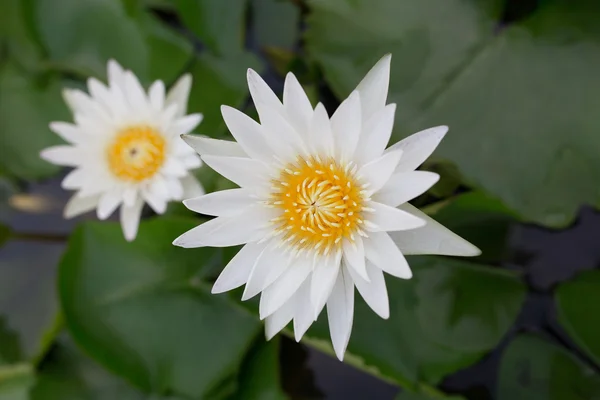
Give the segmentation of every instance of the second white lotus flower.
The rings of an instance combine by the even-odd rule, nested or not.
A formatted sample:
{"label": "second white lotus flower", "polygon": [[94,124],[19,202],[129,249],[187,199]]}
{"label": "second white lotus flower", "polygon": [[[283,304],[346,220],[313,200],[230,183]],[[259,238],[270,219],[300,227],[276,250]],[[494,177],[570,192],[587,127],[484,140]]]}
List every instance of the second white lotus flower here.
{"label": "second white lotus flower", "polygon": [[296,340],[301,338],[326,305],[333,347],[339,359],[343,358],[350,336],[353,320],[355,286],[366,302],[382,318],[389,318],[389,304],[383,272],[408,280],[412,275],[404,254],[479,255],[479,250],[407,203],[430,188],[440,177],[435,173],[415,170],[434,150],[448,130],[443,126],[422,131],[386,149],[393,127],[395,104],[386,105],[391,56],[387,55],[379,61],[330,119],[322,103],[313,109],[303,89],[293,74],[287,74],[282,103],[255,71],[248,70],[249,89],[260,118],[260,124],[233,108],[222,106],[224,120],[237,142],[224,141],[184,135],[184,139],[200,154],[205,163],[241,187],[213,193],[184,201],[187,207],[196,212],[217,217],[187,232],[174,241],[175,245],[186,247],[245,245],[224,269],[213,287],[213,293],[225,292],[246,284],[243,301],[260,294],[260,319],[266,319],[266,335],[268,340],[293,320]]}

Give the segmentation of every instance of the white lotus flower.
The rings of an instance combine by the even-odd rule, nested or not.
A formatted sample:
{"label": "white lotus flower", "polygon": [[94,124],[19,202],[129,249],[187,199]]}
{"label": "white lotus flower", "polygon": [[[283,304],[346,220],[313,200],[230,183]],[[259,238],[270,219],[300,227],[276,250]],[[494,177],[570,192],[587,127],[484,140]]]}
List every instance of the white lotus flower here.
{"label": "white lotus flower", "polygon": [[326,305],[333,346],[338,357],[342,359],[349,340],[353,319],[355,286],[372,309],[383,318],[389,318],[389,305],[383,272],[406,280],[412,275],[404,254],[479,255],[479,250],[406,202],[429,189],[440,177],[435,173],[415,170],[433,151],[447,131],[447,127],[437,127],[420,132],[385,150],[393,128],[395,104],[386,105],[391,55],[379,61],[330,119],[321,103],[313,110],[305,93],[293,74],[287,74],[282,103],[255,71],[248,70],[249,88],[260,118],[261,125],[235,109],[223,105],[221,114],[238,143],[191,136],[183,137],[210,167],[241,187],[237,189],[220,191],[184,201],[192,211],[217,217],[187,232],[174,241],[175,245],[186,247],[245,245],[224,269],[213,287],[213,293],[225,292],[245,284],[243,301],[260,293],[260,319],[266,319],[266,335],[268,340],[293,320],[296,340],[300,339]]}
{"label": "white lotus flower", "polygon": [[106,219],[121,205],[120,218],[125,238],[130,241],[135,238],[143,205],[147,202],[155,212],[160,214],[164,212],[168,201],[198,196],[205,193],[198,181],[190,174],[190,170],[201,166],[201,160],[179,136],[192,130],[201,122],[202,114],[185,115],[191,84],[191,76],[185,74],[166,95],[163,81],[154,81],[147,95],[137,78],[131,71],[126,71],[116,62],[111,60],[108,64],[108,87],[93,77],[88,80],[89,95],[79,90],[66,89],[63,93],[64,98],[74,115],[74,123],[52,122],[50,128],[70,144],[47,148],[41,152],[41,158],[58,165],[76,167],[62,181],[62,188],[78,191],[67,204],[63,214],[67,219],[97,208],[98,219]]}

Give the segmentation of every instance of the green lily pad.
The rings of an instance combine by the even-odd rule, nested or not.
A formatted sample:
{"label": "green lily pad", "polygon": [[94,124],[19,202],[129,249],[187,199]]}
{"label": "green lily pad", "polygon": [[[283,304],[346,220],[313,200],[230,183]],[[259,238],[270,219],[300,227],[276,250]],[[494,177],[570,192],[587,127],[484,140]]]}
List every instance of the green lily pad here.
{"label": "green lily pad", "polygon": [[20,364],[6,367],[0,367],[0,398],[4,400],[29,400],[29,392],[35,381],[35,374],[33,368],[26,364]]}
{"label": "green lily pad", "polygon": [[525,334],[515,338],[505,351],[500,366],[497,395],[499,400],[600,400],[600,377],[593,370],[562,348],[534,335]]}
{"label": "green lily pad", "polygon": [[[345,361],[382,378],[409,388],[417,388],[419,383],[436,384],[446,375],[472,364],[496,346],[514,322],[524,300],[525,286],[513,273],[455,259],[435,257],[411,257],[409,261],[415,276],[409,281],[386,277],[390,302],[390,317],[387,321],[380,318],[361,300],[357,300],[352,334],[346,355]],[[326,351],[330,351],[329,336],[326,320],[323,315],[307,333],[306,342]]]}
{"label": "green lily pad", "polygon": [[192,112],[201,112],[204,116],[202,123],[195,131],[212,137],[224,137],[226,130],[220,110],[220,105],[228,105],[238,109],[248,97],[248,88],[246,78],[246,72],[248,68],[252,68],[260,72],[261,65],[257,57],[251,53],[246,52],[226,57],[218,57],[205,53],[198,57],[191,69],[194,84],[190,94],[188,110]]}
{"label": "green lily pad", "polygon": [[468,183],[482,188],[505,203],[529,221],[555,227],[564,226],[572,221],[577,210],[583,204],[600,205],[600,186],[596,183],[600,172],[600,161],[598,157],[600,120],[595,116],[600,105],[600,33],[596,17],[600,11],[599,2],[558,0],[541,2],[534,14],[521,22],[505,27],[499,27],[503,1],[423,0],[312,0],[306,40],[309,52],[323,68],[327,81],[340,98],[346,97],[373,64],[385,53],[393,53],[389,101],[398,104],[394,136],[396,140],[427,127],[445,124],[452,128],[435,154],[455,163]]}
{"label": "green lily pad", "polygon": [[198,36],[204,45],[208,47],[214,55],[220,56],[238,53],[243,49],[245,26],[245,15],[247,0],[232,0],[224,1],[202,0],[176,0],[175,4],[177,11],[185,26]]}
{"label": "green lily pad", "polygon": [[593,270],[581,273],[574,280],[561,284],[556,291],[556,297],[558,312],[558,319],[561,324],[567,331],[571,337],[596,363],[600,363],[600,318],[595,307],[600,300],[600,271]]}
{"label": "green lily pad", "polygon": [[125,6],[121,0],[33,0],[32,15],[40,41],[47,50],[53,66],[61,70],[73,72],[83,76],[93,75],[106,78],[106,62],[112,57],[125,67],[135,72],[142,81],[147,83],[152,79],[174,80],[182,71],[192,56],[192,46],[181,36],[173,32],[146,11],[127,13]]}
{"label": "green lily pad", "polygon": [[138,236],[133,243],[126,243],[117,224],[86,223],[74,232],[60,268],[59,289],[67,326],[76,343],[101,364],[145,392],[160,395],[168,394],[186,397],[219,399],[231,394],[236,390],[236,373],[261,327],[257,319],[226,298],[211,295],[209,286],[198,278],[204,268],[208,268],[217,254],[215,249],[180,249],[171,244],[173,239],[196,225],[194,220],[155,219],[141,224]]}
{"label": "green lily pad", "polygon": [[49,121],[66,118],[67,113],[66,106],[62,103],[60,95],[60,86],[55,77],[42,81],[37,81],[31,76],[22,72],[15,64],[9,63],[0,69],[0,91],[2,95],[0,99],[0,169],[11,175],[24,179],[32,180],[50,176],[56,173],[59,168],[41,159],[39,154],[42,149],[61,142],[58,136],[49,131],[48,125]]}

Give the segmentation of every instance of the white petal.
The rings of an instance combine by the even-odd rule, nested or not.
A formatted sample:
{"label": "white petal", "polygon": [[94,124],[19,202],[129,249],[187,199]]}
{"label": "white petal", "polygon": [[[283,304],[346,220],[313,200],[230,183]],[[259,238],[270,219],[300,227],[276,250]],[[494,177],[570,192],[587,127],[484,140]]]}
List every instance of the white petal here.
{"label": "white petal", "polygon": [[172,129],[171,134],[179,136],[184,135],[189,133],[195,129],[202,120],[202,114],[191,114],[180,118],[176,120],[171,129]]}
{"label": "white petal", "polygon": [[[424,226],[425,224],[425,220],[417,217],[412,214],[393,207],[388,206],[384,204],[372,201],[369,205],[374,211],[368,214],[367,220],[368,222],[367,229],[374,232],[383,231],[401,231],[413,229]],[[371,224],[375,224],[374,228]]]}
{"label": "white petal", "polygon": [[391,54],[387,54],[380,59],[377,63],[367,74],[355,89],[360,93],[362,106],[363,118],[367,119],[380,109],[384,107],[386,102],[388,92],[390,72]]}
{"label": "white petal", "polygon": [[343,268],[339,274],[335,285],[327,303],[327,310],[330,333],[334,350],[339,360],[343,360],[344,354],[349,341],[353,322],[354,300],[354,285],[350,276]]}
{"label": "white petal", "polygon": [[258,73],[251,69],[248,69],[247,74],[248,85],[250,93],[260,118],[262,124],[264,116],[273,111],[280,113],[283,111],[283,107],[279,99],[267,84],[263,80]]}
{"label": "white petal", "polygon": [[293,299],[294,300],[296,309],[294,314],[294,333],[295,339],[298,343],[315,320],[314,313],[309,300],[310,294],[311,279],[306,279],[295,295]]}
{"label": "white petal", "polygon": [[268,243],[259,243],[253,242],[245,245],[232,259],[223,270],[214,284],[211,291],[213,294],[226,292],[246,284],[255,261]]}
{"label": "white petal", "polygon": [[63,89],[62,94],[64,100],[67,105],[74,114],[81,113],[85,112],[85,103],[89,96],[85,93],[80,90],[76,89],[71,89],[65,88],[67,89]]}
{"label": "white petal", "polygon": [[351,276],[357,289],[365,301],[374,312],[384,319],[389,319],[389,301],[384,276],[382,270],[376,267],[371,263],[367,261],[367,270],[370,280],[368,281],[364,280],[361,276],[357,274],[350,268],[347,269]]}
{"label": "white petal", "polygon": [[111,87],[115,86],[119,87],[124,85],[124,70],[119,63],[112,59],[108,61],[108,81]]}
{"label": "white petal", "polygon": [[153,210],[156,214],[162,214],[166,211],[167,203],[167,199],[155,193],[148,190],[144,190],[146,191],[142,191],[142,196],[143,198]]}
{"label": "white petal", "polygon": [[199,125],[203,118],[203,114],[195,113],[197,114],[192,114],[181,117],[172,125],[171,132],[174,135],[181,136],[179,135],[187,134],[193,130]]}
{"label": "white petal", "polygon": [[76,168],[68,173],[65,177],[61,183],[61,188],[69,190],[78,189],[82,187],[89,178],[89,176],[84,168]]}
{"label": "white petal", "polygon": [[132,206],[135,202],[136,199],[139,194],[139,192],[138,188],[134,186],[131,186],[124,189],[123,194],[123,201],[126,206]]}
{"label": "white petal", "polygon": [[408,231],[391,233],[390,236],[403,253],[408,255],[415,254],[435,254],[455,256],[477,256],[482,253],[478,248],[434,220],[410,204],[406,203],[399,208],[416,216],[427,222],[424,227]]}
{"label": "white petal", "polygon": [[221,108],[223,118],[228,128],[236,140],[250,157],[265,161],[272,160],[272,154],[265,140],[260,124],[241,112],[231,107],[223,105]]}
{"label": "white petal", "polygon": [[132,108],[141,113],[147,114],[149,110],[149,103],[143,88],[138,79],[131,71],[125,71],[124,75],[125,91],[126,97],[128,102]]}
{"label": "white petal", "polygon": [[189,94],[191,89],[192,82],[192,78],[190,74],[185,74],[172,86],[167,95],[165,102],[165,107],[172,105],[177,105],[177,112],[176,116],[181,116],[185,114],[187,110],[187,106]]}
{"label": "white petal", "polygon": [[69,123],[61,122],[51,122],[49,126],[52,131],[56,133],[60,136],[66,141],[70,143],[77,144],[84,142],[87,136],[75,125]]}
{"label": "white petal", "polygon": [[133,205],[130,207],[123,205],[120,210],[120,217],[122,229],[126,240],[131,241],[136,237],[138,229],[142,208],[144,203],[142,198],[138,197]]}
{"label": "white petal", "polygon": [[243,294],[242,299],[244,301],[253,297],[265,289],[278,279],[290,266],[291,262],[291,258],[289,253],[285,253],[282,248],[277,248],[274,244],[267,247],[257,259],[250,275]]}
{"label": "white petal", "polygon": [[374,200],[390,206],[396,207],[413,199],[427,191],[430,188],[439,180],[439,174],[426,171],[412,171],[410,172],[398,172],[394,174],[381,190],[374,195]]}
{"label": "white petal", "polygon": [[266,243],[261,243],[253,242],[245,245],[240,250],[229,262],[223,270],[214,284],[212,288],[211,293],[215,294],[229,291],[244,285],[247,281],[254,263],[257,258],[267,245]]}
{"label": "white petal", "polygon": [[214,192],[198,197],[184,200],[183,204],[192,211],[202,214],[216,216],[232,216],[238,214],[247,207],[257,202],[256,198],[252,197],[251,192],[245,189],[239,188]]}
{"label": "white petal", "polygon": [[307,140],[308,144],[313,151],[320,155],[329,157],[334,155],[334,138],[330,120],[326,110],[322,103],[319,103],[316,108],[315,108],[307,135]]}
{"label": "white petal", "polygon": [[151,195],[161,198],[165,200],[170,197],[169,188],[166,179],[162,178],[161,176],[157,175],[152,181],[149,186],[147,190],[153,194]]}
{"label": "white petal", "polygon": [[163,109],[165,101],[165,87],[163,81],[157,80],[150,86],[148,94],[150,103],[154,111],[159,111]]}
{"label": "white petal", "polygon": [[194,153],[181,158],[181,161],[186,169],[195,169],[201,166],[202,162],[200,156]]}
{"label": "white petal", "polygon": [[[175,122],[178,117],[177,114],[177,105],[173,104],[166,107],[162,112],[163,113],[159,113],[154,117],[157,121],[158,129],[164,132],[170,132],[172,126]],[[146,116],[148,119],[149,117],[147,114]]]}
{"label": "white petal", "polygon": [[365,259],[364,247],[362,237],[356,235],[353,243],[347,239],[343,239],[343,255],[347,265],[354,270],[367,281],[369,280],[366,270]]}
{"label": "white petal", "polygon": [[72,218],[92,210],[97,206],[99,200],[99,196],[80,197],[77,193],[70,198],[66,206],[63,213],[64,218]]}
{"label": "white petal", "polygon": [[211,155],[235,157],[247,157],[247,155],[239,144],[233,141],[219,140],[196,135],[182,135],[182,139],[200,155]]}
{"label": "white petal", "polygon": [[97,215],[100,220],[104,220],[110,216],[122,202],[123,198],[122,191],[120,190],[112,190],[104,193],[100,198],[97,210]]}
{"label": "white petal", "polygon": [[279,332],[291,321],[294,316],[297,297],[293,295],[285,304],[272,314],[268,316],[265,320],[265,332],[266,340],[269,340],[273,337]]}
{"label": "white petal", "polygon": [[112,118],[108,111],[112,110],[111,104],[114,100],[114,99],[109,90],[104,84],[95,78],[89,78],[87,82],[89,91],[92,97],[93,98],[80,96],[78,100],[81,104],[81,109],[92,118],[99,119],[109,124],[112,122]]}
{"label": "white petal", "polygon": [[[103,105],[106,110],[109,110],[113,117],[122,117],[126,115],[130,112],[130,108],[121,89],[122,85],[118,86],[108,87],[96,79],[90,78],[88,81],[88,87],[90,94],[96,102]],[[82,96],[78,96],[78,102],[85,102],[85,98]]]}
{"label": "white petal", "polygon": [[366,258],[376,266],[385,272],[393,276],[404,279],[409,279],[413,276],[408,263],[403,254],[387,232],[370,232],[369,237],[364,239],[365,254]]}
{"label": "white petal", "polygon": [[265,139],[267,143],[275,154],[281,159],[294,160],[299,153],[306,153],[306,145],[298,133],[282,115],[272,108],[265,106],[264,113],[261,117],[261,122]]}
{"label": "white petal", "polygon": [[269,182],[269,170],[266,165],[258,161],[249,158],[231,157],[205,155],[201,157],[204,162],[221,175],[242,187],[254,188],[259,187],[263,187]]}
{"label": "white petal", "polygon": [[289,72],[286,77],[284,85],[283,102],[287,115],[295,129],[303,136],[305,135],[311,122],[313,110],[309,100],[304,90],[293,73]]}
{"label": "white petal", "polygon": [[330,295],[337,278],[341,265],[341,252],[337,252],[337,254],[328,256],[320,263],[316,263],[311,278],[311,285],[310,302],[313,308],[313,319],[316,319],[325,305]]}
{"label": "white petal", "polygon": [[180,179],[183,186],[184,190],[183,198],[193,198],[198,197],[205,194],[205,190],[199,181],[198,181],[193,175],[189,174],[184,177]]}
{"label": "white petal", "polygon": [[365,123],[362,128],[362,131],[355,157],[358,164],[364,164],[381,156],[386,148],[391,136],[393,128],[396,104],[389,104],[372,115]]}
{"label": "white petal", "polygon": [[177,238],[172,244],[187,248],[192,247],[223,247],[239,245],[263,239],[271,228],[269,220],[273,218],[272,211],[262,206],[252,206],[240,211],[238,215],[231,217],[217,217],[194,228]]}
{"label": "white petal", "polygon": [[261,320],[270,315],[278,309],[289,299],[293,296],[311,272],[312,268],[312,259],[306,256],[300,256],[295,259],[293,264],[289,266],[282,276],[265,290],[264,290],[260,300],[259,313]]}
{"label": "white petal", "polygon": [[397,172],[406,172],[415,170],[419,166],[430,156],[448,131],[448,126],[439,126],[416,133],[395,144],[386,150],[386,152],[394,151],[399,149],[403,150],[403,156],[400,161],[397,168]]}
{"label": "white petal", "polygon": [[336,152],[344,163],[352,159],[359,140],[361,129],[361,100],[357,91],[353,91],[347,99],[343,101],[331,118],[331,124],[334,137]]}
{"label": "white petal", "polygon": [[179,179],[167,179],[166,182],[168,187],[169,193],[169,198],[174,200],[178,200],[179,201],[183,199],[184,190],[182,185]]}
{"label": "white petal", "polygon": [[85,154],[79,149],[75,147],[66,145],[60,145],[48,148],[41,151],[40,156],[45,160],[54,164],[62,166],[78,166],[84,163],[85,159]]}
{"label": "white petal", "polygon": [[375,192],[382,188],[390,179],[402,155],[401,151],[387,153],[365,165],[359,170],[358,174],[363,182],[368,185],[366,189],[371,192]]}
{"label": "white petal", "polygon": [[161,173],[170,177],[182,178],[188,174],[188,172],[184,165],[182,161],[177,158],[173,157],[168,157],[165,161],[161,168]]}

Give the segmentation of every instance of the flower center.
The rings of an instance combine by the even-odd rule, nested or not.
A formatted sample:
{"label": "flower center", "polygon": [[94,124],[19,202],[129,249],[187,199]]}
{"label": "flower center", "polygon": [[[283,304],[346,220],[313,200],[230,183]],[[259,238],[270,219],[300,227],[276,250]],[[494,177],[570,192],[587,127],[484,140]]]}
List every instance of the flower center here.
{"label": "flower center", "polygon": [[155,175],[162,165],[165,159],[165,150],[166,144],[164,138],[154,129],[147,126],[141,125],[126,128],[119,132],[113,142],[107,149],[108,162],[111,172],[122,180],[139,182],[149,178]]}
{"label": "flower center", "polygon": [[357,167],[351,163],[344,166],[331,159],[323,161],[317,156],[307,158],[298,158],[296,162],[288,165],[281,171],[279,179],[275,180],[270,204],[283,210],[283,214],[272,221],[278,225],[277,231],[283,234],[284,239],[300,250],[311,249],[327,254],[332,248],[341,246],[342,239],[347,238],[353,242],[356,233],[365,235],[359,226],[364,223],[361,213],[365,199],[365,192],[357,181],[356,174]]}

